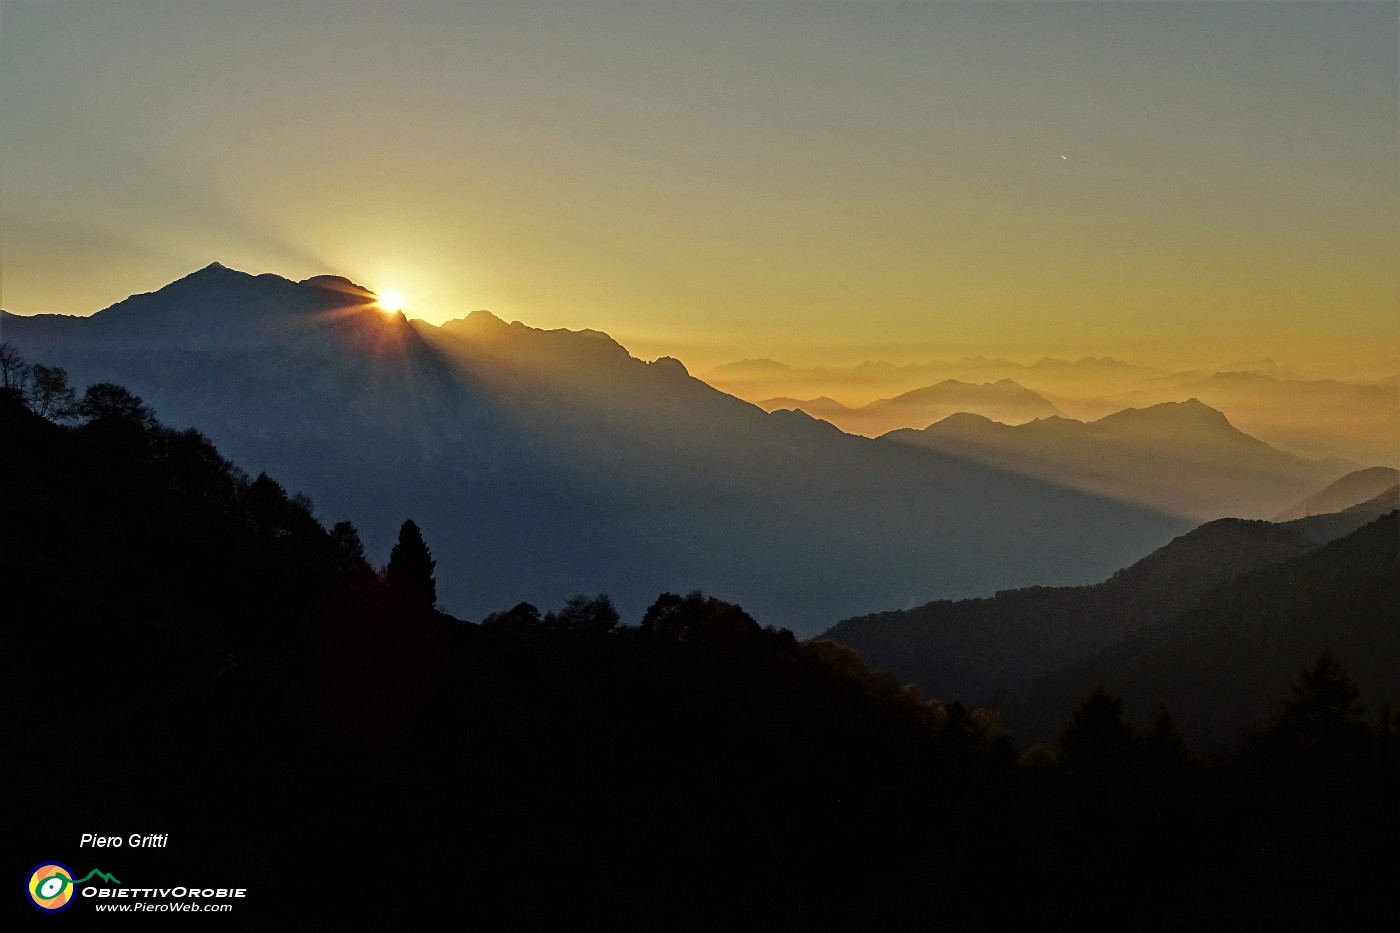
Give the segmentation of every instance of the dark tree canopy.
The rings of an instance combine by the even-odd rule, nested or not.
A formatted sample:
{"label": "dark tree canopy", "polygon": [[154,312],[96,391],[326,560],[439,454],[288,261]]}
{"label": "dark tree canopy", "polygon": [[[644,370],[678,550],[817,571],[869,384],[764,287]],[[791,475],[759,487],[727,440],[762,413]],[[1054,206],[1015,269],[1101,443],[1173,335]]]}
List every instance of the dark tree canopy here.
{"label": "dark tree canopy", "polygon": [[155,423],[155,412],[137,396],[122,386],[111,383],[97,383],[87,387],[81,401],[77,403],[76,413],[90,421],[113,420],[126,421],[148,427]]}
{"label": "dark tree canopy", "polygon": [[334,551],[337,568],[343,574],[357,576],[371,572],[360,535],[351,521],[341,521],[334,525],[329,534]]}
{"label": "dark tree canopy", "polygon": [[35,364],[32,368],[32,386],[29,392],[30,406],[39,416],[52,420],[59,421],[66,420],[74,416],[77,404],[75,394],[70,384],[66,370],[60,367]]}
{"label": "dark tree canopy", "polygon": [[386,580],[394,591],[407,602],[429,608],[436,606],[436,585],[434,570],[436,564],[417,524],[410,519],[404,522],[400,529],[398,540],[391,552],[386,571]]}
{"label": "dark tree canopy", "polygon": [[293,508],[284,488],[265,473],[261,473],[249,486],[245,495],[248,512],[253,525],[261,534],[273,538],[282,537],[291,533],[291,516]]}
{"label": "dark tree canopy", "polygon": [[1273,731],[1288,743],[1296,746],[1326,748],[1351,744],[1365,731],[1362,720],[1364,709],[1359,702],[1360,692],[1355,682],[1329,651],[1324,651],[1311,668],[1300,672],[1290,687],[1291,696],[1283,705]]}
{"label": "dark tree canopy", "polygon": [[570,632],[580,635],[602,635],[612,630],[620,621],[620,616],[609,596],[601,593],[593,597],[580,594],[569,599],[563,609],[556,614],[552,612],[546,621],[565,626]]}
{"label": "dark tree canopy", "polygon": [[1100,686],[1079,703],[1073,712],[1071,721],[1060,735],[1061,761],[1068,772],[1095,778],[1108,779],[1122,772],[1133,756],[1136,742],[1132,726],[1124,719],[1121,699],[1108,693]]}
{"label": "dark tree canopy", "polygon": [[18,349],[10,343],[0,343],[0,390],[6,391],[23,398],[28,390],[32,373],[32,369]]}

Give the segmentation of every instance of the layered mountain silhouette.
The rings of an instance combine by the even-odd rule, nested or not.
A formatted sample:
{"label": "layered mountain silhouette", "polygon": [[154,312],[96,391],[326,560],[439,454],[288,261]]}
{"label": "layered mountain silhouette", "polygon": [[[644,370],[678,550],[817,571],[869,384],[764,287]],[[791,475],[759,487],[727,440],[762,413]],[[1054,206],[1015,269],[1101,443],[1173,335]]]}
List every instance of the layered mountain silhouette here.
{"label": "layered mountain silhouette", "polygon": [[848,433],[876,436],[898,429],[911,427],[922,428],[956,413],[973,413],[999,422],[1014,424],[1062,414],[1055,406],[1043,397],[1010,379],[1003,379],[993,383],[975,384],[948,378],[936,384],[911,391],[892,398],[880,399],[858,408],[851,408],[826,397],[809,400],[800,400],[778,397],[758,402],[764,410],[795,409],[830,422]]}
{"label": "layered mountain silhouette", "polygon": [[958,360],[898,365],[876,361],[846,368],[821,367],[799,368],[771,360],[742,360],[711,369],[701,377],[722,390],[753,401],[837,398],[852,406],[910,391],[947,378],[980,383],[1011,379],[1047,400],[1066,415],[1090,421],[1123,410],[1194,398],[1222,412],[1242,431],[1287,451],[1306,457],[1338,456],[1365,465],[1400,466],[1400,387],[1394,374],[1377,379],[1376,374],[1348,381],[1308,376],[1297,368],[1271,360],[1233,361],[1216,370],[1160,371],[1107,357],[1070,360],[1045,358],[1028,365],[1000,358],[970,357]]}
{"label": "layered mountain silhouette", "polygon": [[[951,361],[936,360],[898,365],[885,361],[868,361],[851,367],[797,367],[770,359],[746,359],[723,364],[701,374],[700,378],[718,389],[758,403],[771,398],[799,400],[834,394],[861,404],[918,390],[948,379],[974,383],[993,383],[1009,379],[1036,392],[1056,391],[1078,396],[1086,391],[1101,392],[1107,387],[1127,388],[1162,373],[1108,357],[1087,357],[1073,361],[1047,357],[1028,365],[1001,358],[974,356]],[[935,418],[911,425],[920,428]]]}
{"label": "layered mountain silhouette", "polygon": [[[855,648],[872,667],[887,669],[934,696],[958,696],[1004,708],[1029,709],[1024,701],[1037,678],[1133,637],[1162,640],[1177,619],[1195,610],[1209,592],[1242,575],[1305,555],[1374,521],[1400,506],[1400,486],[1343,512],[1280,523],[1225,519],[1203,524],[1100,583],[1078,587],[1035,587],[999,592],[993,598],[933,602],[917,608],[845,619],[822,636]],[[1059,716],[1066,707],[1042,700],[1034,707]],[[1309,662],[1325,645],[1287,662],[1299,666]],[[1096,685],[1081,678],[1075,682],[1081,689],[1070,701]],[[1340,604],[1349,597],[1341,590],[1332,593]],[[1329,617],[1319,606],[1319,625]],[[1048,724],[1038,719],[1030,724],[1037,729]],[[1032,740],[1043,736],[1022,734]]]}
{"label": "layered mountain silhouette", "polygon": [[1347,474],[1316,493],[1273,516],[1272,521],[1283,521],[1340,511],[1380,495],[1400,482],[1400,470],[1386,467],[1372,467]]}
{"label": "layered mountain silhouette", "polygon": [[1140,630],[1092,657],[1074,663],[1042,679],[1009,716],[1024,735],[1049,736],[1056,727],[1053,704],[1072,701],[1097,684],[1123,697],[1128,714],[1146,720],[1160,703],[1170,708],[1185,736],[1199,748],[1222,747],[1277,712],[1270,686],[1287,681],[1321,652],[1329,651],[1356,680],[1370,720],[1400,704],[1400,513],[1393,512],[1316,551],[1243,574],[1211,590],[1198,603],[1159,626]]}
{"label": "layered mountain silhouette", "polygon": [[320,277],[298,283],[273,275],[249,275],[214,264],[151,294],[134,296],[88,318],[4,315],[4,337],[35,361],[67,367],[75,383],[114,380],[143,396],[167,422],[198,425],[234,460],[310,494],[320,514],[354,519],[372,553],[385,553],[403,516],[415,515],[438,561],[444,607],[473,618],[526,599],[548,606],[584,590],[610,592],[631,616],[660,592],[701,588],[733,598],[768,619],[809,635],[826,618],[941,596],[958,597],[1039,581],[1071,583],[1098,579],[1187,526],[1180,518],[934,451],[849,436],[802,413],[764,411],[695,380],[677,360],[640,361],[599,332],[540,331],[481,313],[436,327],[379,311],[368,292],[344,280]]}
{"label": "layered mountain silhouette", "polygon": [[906,429],[889,433],[881,439],[957,456],[1075,488],[1200,520],[1229,516],[1254,518],[1274,515],[1285,506],[1346,472],[1348,464],[1334,460],[1311,460],[1280,451],[1236,429],[1222,413],[1195,399],[1179,403],[1165,403],[1142,409],[1128,409],[1089,423],[1055,416],[1012,427],[975,414],[956,414],[920,431]]}

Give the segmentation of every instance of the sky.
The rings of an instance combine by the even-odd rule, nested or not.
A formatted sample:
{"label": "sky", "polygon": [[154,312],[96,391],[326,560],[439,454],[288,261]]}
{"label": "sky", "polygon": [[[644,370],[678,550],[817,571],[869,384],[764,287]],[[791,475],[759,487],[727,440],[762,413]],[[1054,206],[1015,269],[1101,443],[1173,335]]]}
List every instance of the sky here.
{"label": "sky", "polygon": [[437,323],[480,308],[536,326],[604,329],[641,356],[676,355],[696,371],[736,358],[770,357],[801,365],[958,358],[1112,355],[1152,365],[1187,366],[1266,356],[1307,364],[1400,359],[1400,3],[846,3],[219,2],[0,2],[0,306],[17,313],[92,313],[132,293],[152,290],[210,262],[297,278],[330,272],[406,296],[409,315]]}

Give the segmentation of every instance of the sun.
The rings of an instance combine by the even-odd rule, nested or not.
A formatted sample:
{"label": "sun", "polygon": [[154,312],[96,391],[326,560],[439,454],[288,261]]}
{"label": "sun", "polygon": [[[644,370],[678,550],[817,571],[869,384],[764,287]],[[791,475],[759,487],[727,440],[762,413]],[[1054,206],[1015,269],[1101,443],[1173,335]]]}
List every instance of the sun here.
{"label": "sun", "polygon": [[405,301],[404,297],[398,292],[394,290],[386,290],[377,294],[377,303],[384,312],[389,313],[395,313],[399,311],[404,307]]}

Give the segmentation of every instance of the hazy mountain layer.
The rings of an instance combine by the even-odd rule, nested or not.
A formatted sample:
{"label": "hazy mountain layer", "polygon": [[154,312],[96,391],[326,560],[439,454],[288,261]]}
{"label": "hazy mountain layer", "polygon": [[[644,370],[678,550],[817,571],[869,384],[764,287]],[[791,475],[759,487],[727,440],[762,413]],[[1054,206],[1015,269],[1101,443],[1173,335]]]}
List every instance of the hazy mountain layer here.
{"label": "hazy mountain layer", "polygon": [[952,416],[921,431],[901,430],[885,435],[882,440],[914,445],[1059,483],[1063,485],[1185,516],[1200,521],[1224,516],[1265,517],[1346,472],[1346,465],[1335,461],[1313,461],[1280,451],[1236,429],[1223,414],[1194,399],[1180,403],[1165,403],[1145,409],[1128,409],[1089,423],[1055,417],[1010,427],[970,413]]}
{"label": "hazy mountain layer", "polygon": [[876,436],[901,428],[922,428],[956,413],[965,412],[974,413],[999,422],[1015,424],[1060,414],[1059,410],[1043,397],[1007,378],[991,383],[975,384],[949,379],[890,398],[877,400],[859,408],[852,409],[826,397],[810,400],[779,398],[767,399],[758,403],[763,410],[796,409],[830,422],[848,433]]}
{"label": "hazy mountain layer", "polygon": [[1184,528],[1180,519],[918,448],[852,437],[800,413],[766,413],[692,378],[674,359],[643,363],[601,333],[536,330],[479,313],[437,328],[382,313],[350,283],[247,275],[215,265],[149,295],[134,296],[88,319],[5,316],[4,336],[34,360],[68,367],[76,383],[114,379],[145,397],[166,421],[201,426],[229,456],[253,471],[266,470],[313,497],[323,518],[355,520],[371,553],[385,553],[402,519],[416,518],[438,560],[445,608],[473,618],[525,599],[552,606],[580,591],[607,590],[632,617],[661,592],[701,588],[733,598],[767,619],[810,634],[824,618],[939,596],[965,596],[1033,582],[1071,583],[1097,579]]}
{"label": "hazy mountain layer", "polygon": [[1282,379],[1258,372],[1220,372],[1211,374],[1179,374],[1147,384],[1139,390],[1120,397],[1134,404],[1194,397],[1229,414],[1230,420],[1243,430],[1270,443],[1305,456],[1341,456],[1369,465],[1400,466],[1400,391],[1393,381],[1362,384],[1323,379]]}
{"label": "hazy mountain layer", "polygon": [[[880,613],[843,620],[822,636],[855,648],[872,667],[887,669],[932,696],[956,696],[1004,707],[1024,696],[1037,676],[1102,650],[1138,631],[1153,631],[1195,606],[1206,592],[1240,575],[1303,555],[1370,522],[1400,504],[1399,488],[1344,512],[1282,523],[1223,519],[1200,526],[1097,585],[1076,587],[1037,587],[999,592],[994,598],[933,602],[910,610]],[[1064,710],[1065,704],[1042,708]]]}
{"label": "hazy mountain layer", "polygon": [[948,378],[982,382],[1011,379],[1048,400],[1069,417],[1090,421],[1121,410],[1195,398],[1224,413],[1239,429],[1281,448],[1306,457],[1341,457],[1365,464],[1400,466],[1400,385],[1395,374],[1372,371],[1322,378],[1270,360],[1234,361],[1215,370],[1201,369],[1168,373],[1108,358],[1086,358],[1074,362],[1046,358],[1030,365],[999,358],[972,357],[954,361],[899,365],[874,361],[851,367],[794,367],[771,360],[744,360],[717,367],[701,376],[710,384],[747,400],[832,398],[851,408]]}
{"label": "hazy mountain layer", "polygon": [[1340,511],[1373,498],[1400,482],[1400,470],[1383,467],[1374,467],[1347,474],[1316,493],[1291,506],[1273,517],[1272,521],[1285,521],[1308,516]]}
{"label": "hazy mountain layer", "polygon": [[1039,393],[1054,392],[1077,396],[1129,390],[1163,373],[1106,357],[1070,361],[1048,357],[1028,365],[1005,359],[976,356],[952,361],[933,361],[900,365],[884,361],[871,361],[848,367],[796,367],[770,359],[742,360],[721,365],[699,375],[704,381],[726,392],[754,402],[774,397],[809,398],[825,395],[838,398],[853,407],[916,390],[947,379],[984,383],[1010,379]]}

